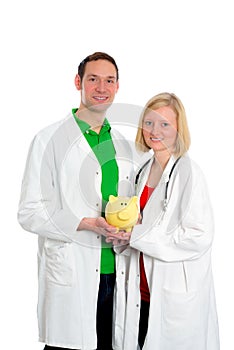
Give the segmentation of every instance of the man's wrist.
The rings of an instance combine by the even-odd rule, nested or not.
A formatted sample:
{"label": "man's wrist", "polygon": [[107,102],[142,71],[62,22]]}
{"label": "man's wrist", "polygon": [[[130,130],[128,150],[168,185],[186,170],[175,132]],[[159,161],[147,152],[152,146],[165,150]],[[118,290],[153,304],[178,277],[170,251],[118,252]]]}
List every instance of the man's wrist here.
{"label": "man's wrist", "polygon": [[94,218],[84,217],[81,221],[78,227],[77,226],[77,231],[86,230],[94,231],[95,233],[96,223],[96,218]]}

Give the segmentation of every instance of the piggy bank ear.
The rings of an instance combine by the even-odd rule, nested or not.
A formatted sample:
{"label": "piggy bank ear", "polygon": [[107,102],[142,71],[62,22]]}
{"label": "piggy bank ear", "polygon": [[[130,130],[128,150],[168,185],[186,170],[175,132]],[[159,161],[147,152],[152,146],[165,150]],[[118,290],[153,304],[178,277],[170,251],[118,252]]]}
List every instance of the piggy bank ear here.
{"label": "piggy bank ear", "polygon": [[132,198],[132,202],[135,203],[139,202],[138,201],[138,197],[137,196],[133,196]]}
{"label": "piggy bank ear", "polygon": [[109,198],[109,202],[112,203],[116,201],[117,201],[117,197],[116,197],[112,195],[110,195]]}

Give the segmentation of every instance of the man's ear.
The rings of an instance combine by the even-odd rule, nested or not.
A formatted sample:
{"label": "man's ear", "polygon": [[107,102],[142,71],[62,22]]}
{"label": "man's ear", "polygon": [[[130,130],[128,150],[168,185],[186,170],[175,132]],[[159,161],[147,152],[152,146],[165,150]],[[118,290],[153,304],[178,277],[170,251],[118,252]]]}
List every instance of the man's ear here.
{"label": "man's ear", "polygon": [[117,94],[119,87],[119,81],[117,81],[116,92]]}
{"label": "man's ear", "polygon": [[77,73],[74,80],[74,83],[76,87],[77,90],[81,90],[81,80],[79,75]]}

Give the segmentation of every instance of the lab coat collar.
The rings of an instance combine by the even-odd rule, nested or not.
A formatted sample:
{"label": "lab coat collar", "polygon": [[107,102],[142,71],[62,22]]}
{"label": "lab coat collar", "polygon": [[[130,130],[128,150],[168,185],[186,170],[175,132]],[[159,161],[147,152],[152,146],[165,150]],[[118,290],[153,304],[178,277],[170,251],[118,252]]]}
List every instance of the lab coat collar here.
{"label": "lab coat collar", "polygon": [[177,157],[176,157],[173,155],[172,154],[163,172],[162,177],[162,182],[167,182],[169,179],[169,175],[173,166],[176,161]]}
{"label": "lab coat collar", "polygon": [[[160,180],[160,183],[166,183],[169,179],[170,172],[177,158],[173,155],[172,154],[164,170]],[[142,172],[141,176],[140,176],[143,181],[144,182],[147,178],[149,175],[150,170],[153,162],[154,161],[154,157],[153,155],[149,162],[145,168]]]}

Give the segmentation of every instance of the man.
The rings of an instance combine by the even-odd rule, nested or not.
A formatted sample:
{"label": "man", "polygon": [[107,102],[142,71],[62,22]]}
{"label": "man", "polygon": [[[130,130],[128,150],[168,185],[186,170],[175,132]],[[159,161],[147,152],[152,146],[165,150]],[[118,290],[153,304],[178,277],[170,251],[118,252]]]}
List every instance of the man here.
{"label": "man", "polygon": [[[113,293],[116,275],[118,272],[112,247],[105,242],[106,233],[115,232],[115,228],[107,224],[103,216],[105,205],[110,195],[132,195],[132,169],[130,149],[125,139],[116,131],[111,128],[105,116],[119,88],[118,68],[113,58],[105,53],[97,52],[85,58],[80,64],[74,83],[80,92],[80,105],[78,109],[73,109],[68,117],[40,131],[35,137],[30,148],[23,181],[18,216],[19,222],[25,230],[38,234],[38,256],[39,286],[38,307],[39,341],[46,343],[45,349],[86,349],[111,350]],[[120,278],[126,278],[119,273]]]}

